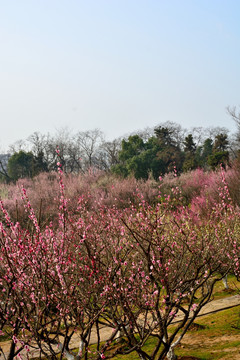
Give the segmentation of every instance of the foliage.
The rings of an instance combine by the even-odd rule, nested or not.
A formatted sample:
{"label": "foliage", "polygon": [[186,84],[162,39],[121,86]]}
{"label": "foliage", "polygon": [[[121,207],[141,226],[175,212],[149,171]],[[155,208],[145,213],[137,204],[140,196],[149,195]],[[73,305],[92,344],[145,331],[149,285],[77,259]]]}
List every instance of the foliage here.
{"label": "foliage", "polygon": [[228,163],[229,166],[229,152],[227,151],[218,151],[220,152],[215,152],[211,155],[208,158],[208,163],[211,167],[213,170],[220,166],[221,165],[225,167]]}
{"label": "foliage", "polygon": [[9,158],[7,167],[8,169],[8,176],[15,181],[19,179],[20,178],[24,178],[28,177],[31,178],[33,177],[42,171],[46,171],[47,169],[47,164],[44,162],[42,153],[39,153],[38,156],[34,156],[32,152],[25,152],[21,150],[22,151],[16,152]]}
{"label": "foliage", "polygon": [[153,170],[153,163],[156,158],[156,156],[158,149],[153,142],[153,140],[151,137],[146,143],[139,135],[129,136],[127,142],[124,138],[122,141],[122,148],[119,153],[119,164],[112,167],[113,173],[126,177],[133,174],[136,179],[146,179],[149,177],[149,173]]}
{"label": "foliage", "polygon": [[136,179],[147,179],[151,174],[156,181],[160,175],[162,175],[169,171],[173,170],[175,166],[179,170],[181,170],[183,155],[180,149],[172,135],[172,131],[167,128],[159,127],[155,129],[156,136],[149,137],[145,143],[139,135],[129,136],[128,140],[122,139],[122,147],[119,153],[119,164],[112,167],[113,173],[124,176],[134,175]]}
{"label": "foliage", "polygon": [[160,127],[155,128],[155,133],[160,147],[160,151],[158,152],[157,157],[159,160],[163,161],[164,165],[164,169],[162,172],[162,174],[166,173],[173,170],[175,168],[179,171],[181,171],[182,167],[183,159],[183,155],[180,146],[177,142],[173,135],[174,135],[174,130],[168,127],[158,126]]}
{"label": "foliage", "polygon": [[186,171],[192,170],[196,168],[197,167],[196,148],[196,144],[194,143],[192,134],[189,134],[185,139],[184,144],[184,153],[185,157],[183,165],[183,170]]}
{"label": "foliage", "polygon": [[196,155],[197,163],[200,168],[207,168],[208,166],[208,159],[210,155],[211,157],[213,150],[213,141],[211,138],[207,138],[204,142],[202,146],[198,146],[196,151]]}
{"label": "foliage", "polygon": [[213,146],[213,152],[208,158],[208,164],[212,167],[210,168],[215,169],[220,165],[224,166],[229,165],[229,153],[227,149],[228,149],[229,142],[227,138],[227,134],[219,133],[221,134],[216,135],[215,140]]}
{"label": "foliage", "polygon": [[[67,129],[60,129],[53,135],[34,132],[26,141],[20,140],[11,146],[8,154],[2,154],[0,161],[0,182],[6,182],[15,181],[19,178],[36,176],[40,172],[48,172],[57,171],[57,163],[59,158],[66,174],[84,174],[90,169],[101,170],[113,173],[123,177],[133,176],[137,179],[144,179],[153,178],[157,181],[159,177],[176,169],[180,173],[198,168],[215,169],[219,164],[228,165],[238,155],[238,141],[234,138],[228,140],[227,129],[218,127],[205,129],[200,127],[194,128],[189,132],[177,124],[168,121],[157,126],[133,133],[128,138],[124,137],[118,138],[111,141],[105,141],[103,133],[98,129],[80,132],[73,134]],[[10,161],[9,172],[7,168],[8,157],[16,157]],[[60,152],[56,155],[56,147]],[[220,156],[221,151],[226,152]],[[12,160],[17,166],[11,164]]]}

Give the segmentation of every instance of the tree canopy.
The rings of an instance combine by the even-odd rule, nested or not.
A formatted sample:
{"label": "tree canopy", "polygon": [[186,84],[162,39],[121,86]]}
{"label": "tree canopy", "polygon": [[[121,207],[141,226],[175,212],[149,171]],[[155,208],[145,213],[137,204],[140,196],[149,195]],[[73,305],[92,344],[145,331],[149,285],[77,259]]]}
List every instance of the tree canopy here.
{"label": "tree canopy", "polygon": [[43,155],[41,151],[38,155],[39,156],[34,156],[32,152],[26,152],[22,150],[18,152],[16,152],[9,158],[7,167],[8,171],[8,175],[11,179],[15,181],[20,178],[30,177],[31,178],[36,175],[40,172],[45,171],[47,171],[47,165],[43,158]]}
{"label": "tree canopy", "polygon": [[[174,170],[179,173],[189,171],[197,168],[214,169],[221,164],[229,164],[232,157],[238,155],[238,147],[236,140],[229,139],[227,129],[218,127],[204,129],[200,127],[194,128],[189,132],[176,123],[166,122],[153,129],[148,129],[131,134],[127,137],[115,139],[111,141],[105,141],[103,133],[98,129],[87,131],[81,131],[72,135],[68,130],[59,130],[55,136],[45,135],[35,132],[25,141],[19,141],[12,146],[8,155],[9,161],[8,166],[1,162],[0,181],[15,181],[19,178],[26,177],[32,177],[42,171],[56,171],[58,160],[62,165],[65,173],[83,173],[90,169],[98,169],[111,172],[124,177],[133,176],[137,179],[146,179],[150,176],[157,180],[161,176]],[[57,159],[56,149],[60,151]]]}

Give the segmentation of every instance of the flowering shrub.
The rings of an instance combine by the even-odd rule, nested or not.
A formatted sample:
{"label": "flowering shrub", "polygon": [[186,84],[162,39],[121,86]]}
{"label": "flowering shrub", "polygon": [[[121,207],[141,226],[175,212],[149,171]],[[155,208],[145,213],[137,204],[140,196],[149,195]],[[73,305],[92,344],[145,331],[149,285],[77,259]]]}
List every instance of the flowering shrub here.
{"label": "flowering shrub", "polygon": [[[172,189],[178,187],[180,189],[178,197],[174,192],[175,202],[178,198],[178,204],[188,206],[196,213],[206,213],[206,208],[212,208],[216,202],[220,202],[219,189],[225,186],[222,181],[222,170],[205,172],[203,169],[197,169],[189,172],[184,173],[177,177],[173,174],[168,174],[163,177],[161,184],[161,190],[164,194],[168,194],[172,196]],[[240,206],[240,176],[239,167],[235,166],[224,171],[224,176],[226,180],[231,198],[234,204]]]}
{"label": "flowering shrub", "polygon": [[[122,179],[108,175],[101,171],[90,171],[90,170],[82,175],[67,175],[63,174],[63,179],[66,189],[65,194],[66,198],[70,199],[69,204],[69,209],[73,211],[77,208],[78,198],[83,195],[88,201],[90,207],[96,202],[100,201],[104,204],[110,206],[114,205],[123,208],[136,200],[136,193],[140,191],[148,202],[155,202],[158,191],[156,182],[151,180],[145,181],[138,181],[134,178]],[[56,173],[41,173],[33,179],[19,179],[16,184],[2,185],[2,192],[5,206],[11,216],[12,220],[20,222],[25,228],[31,228],[31,224],[24,208],[21,193],[22,188],[25,188],[31,201],[32,206],[35,210],[39,222],[42,227],[52,222],[56,225],[58,197],[59,190],[58,177]]]}
{"label": "flowering shrub", "polygon": [[[52,178],[51,191],[45,188],[47,175],[43,174],[32,183],[27,183],[28,189],[22,188],[21,195],[25,220],[22,225],[12,220],[2,202],[0,202],[2,217],[0,239],[0,288],[3,294],[0,304],[0,331],[9,335],[12,340],[8,360],[37,347],[46,358],[57,359],[58,353],[70,359],[107,359],[118,353],[126,354],[136,350],[140,359],[174,359],[174,348],[182,338],[204,305],[209,301],[215,284],[230,272],[239,276],[239,234],[240,230],[239,209],[233,204],[226,181],[225,172],[220,173],[217,202],[214,198],[212,206],[204,206],[205,212],[193,212],[193,205],[188,207],[181,203],[181,190],[176,186],[171,189],[171,197],[161,192],[156,195],[156,188],[131,179],[121,184],[114,178],[107,180],[100,174],[89,173],[86,178],[65,177],[59,164],[59,179]],[[54,222],[41,223],[39,214],[29,200],[36,184],[41,186],[41,196],[49,200],[50,211],[42,207],[42,211],[55,213]],[[146,341],[153,333],[158,342],[150,355],[142,349]],[[77,334],[79,338],[78,354],[74,355],[70,352],[72,339]],[[124,336],[126,343],[112,347],[113,340],[119,336]],[[96,335],[96,349],[92,350],[89,346],[92,334]],[[107,338],[103,339],[101,330],[103,326],[109,329]],[[170,332],[169,327],[177,319],[179,324]],[[39,198],[33,196],[33,201],[37,204]],[[43,214],[43,218],[47,220],[48,214]]]}

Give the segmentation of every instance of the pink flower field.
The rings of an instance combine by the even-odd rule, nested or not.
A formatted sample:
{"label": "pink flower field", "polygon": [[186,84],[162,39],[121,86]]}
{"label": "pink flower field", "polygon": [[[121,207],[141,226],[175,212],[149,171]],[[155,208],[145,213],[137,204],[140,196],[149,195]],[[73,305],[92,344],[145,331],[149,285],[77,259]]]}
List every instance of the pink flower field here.
{"label": "pink flower field", "polygon": [[[23,357],[34,349],[39,349],[39,357],[55,359],[65,357],[69,359],[107,359],[119,354],[128,354],[135,350],[140,359],[175,359],[174,349],[188,330],[199,312],[210,299],[215,285],[228,274],[239,276],[239,234],[240,230],[239,205],[239,172],[238,168],[205,173],[200,169],[178,176],[167,175],[159,182],[152,180],[138,181],[133,178],[121,179],[99,172],[89,171],[86,175],[72,176],[64,175],[59,164],[58,173],[42,173],[32,180],[20,180],[14,185],[2,185],[0,253],[0,287],[2,295],[0,305],[0,336],[10,339],[11,345],[5,357],[11,360],[16,356]],[[143,345],[152,334],[157,339],[155,347],[151,354],[145,352]],[[76,334],[80,337],[77,353],[71,352],[71,342]],[[102,337],[101,327],[110,328],[107,338]],[[96,337],[96,347],[90,347],[92,334]],[[180,320],[173,331],[170,328],[175,319]],[[122,335],[125,340],[124,346],[117,339]]]}

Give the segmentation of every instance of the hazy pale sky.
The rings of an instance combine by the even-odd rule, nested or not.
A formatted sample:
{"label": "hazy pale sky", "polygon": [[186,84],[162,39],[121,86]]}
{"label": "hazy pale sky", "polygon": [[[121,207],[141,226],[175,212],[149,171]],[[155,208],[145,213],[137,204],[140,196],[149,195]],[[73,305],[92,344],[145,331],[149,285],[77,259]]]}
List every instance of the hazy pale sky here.
{"label": "hazy pale sky", "polygon": [[25,139],[35,131],[53,134],[59,129],[67,127],[74,132],[100,128],[109,140],[133,131],[155,126],[162,122],[173,121],[189,129],[196,126],[223,126],[235,131],[235,124],[226,113],[226,106],[240,105],[240,0],[234,0],[56,0],[0,0],[0,151],[19,139]]}

